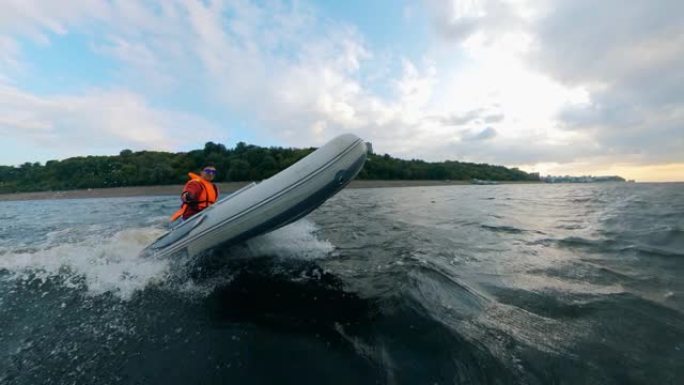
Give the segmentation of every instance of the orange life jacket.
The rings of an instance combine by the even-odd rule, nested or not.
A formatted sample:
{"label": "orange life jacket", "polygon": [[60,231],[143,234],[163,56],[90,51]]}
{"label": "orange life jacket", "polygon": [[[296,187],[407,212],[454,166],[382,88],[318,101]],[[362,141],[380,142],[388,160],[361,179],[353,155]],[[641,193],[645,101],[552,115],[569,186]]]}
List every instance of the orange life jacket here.
{"label": "orange life jacket", "polygon": [[[193,206],[200,211],[215,203],[218,197],[218,191],[215,184],[204,179],[199,175],[191,172],[187,175],[191,178],[186,184],[184,190],[185,191],[188,185],[195,182],[200,183],[202,188],[200,193],[195,202],[193,202]],[[181,206],[181,208],[172,215],[170,219],[174,221],[180,217],[185,213],[189,206],[185,201]]]}

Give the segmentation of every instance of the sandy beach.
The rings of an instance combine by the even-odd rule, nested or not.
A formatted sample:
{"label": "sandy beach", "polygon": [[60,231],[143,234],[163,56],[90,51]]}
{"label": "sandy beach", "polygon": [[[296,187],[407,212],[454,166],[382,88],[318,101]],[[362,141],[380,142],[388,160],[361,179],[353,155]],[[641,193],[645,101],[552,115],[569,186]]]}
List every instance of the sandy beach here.
{"label": "sandy beach", "polygon": [[[64,199],[102,198],[121,197],[178,195],[182,191],[183,185],[164,185],[162,186],[145,186],[87,189],[78,190],[56,191],[0,194],[0,201],[39,200]],[[346,187],[351,189],[360,188],[380,188],[399,187],[432,186],[461,185],[470,184],[470,181],[446,181],[424,180],[354,180]],[[222,193],[229,193],[235,191],[249,183],[250,182],[229,182],[225,183],[218,183],[219,188]]]}

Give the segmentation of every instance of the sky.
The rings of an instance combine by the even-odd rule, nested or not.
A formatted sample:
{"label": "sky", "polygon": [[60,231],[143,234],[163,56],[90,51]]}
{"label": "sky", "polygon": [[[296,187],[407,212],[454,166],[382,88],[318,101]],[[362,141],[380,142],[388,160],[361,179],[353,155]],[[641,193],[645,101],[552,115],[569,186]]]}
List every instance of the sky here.
{"label": "sky", "polygon": [[167,0],[163,1],[91,0],[69,1],[0,0],[0,164],[9,165],[86,155],[112,155],[124,150],[190,151],[211,140],[232,147],[239,141],[265,146],[307,147],[321,145],[340,133],[351,132],[373,143],[374,152],[407,159],[454,160],[499,164],[545,175],[618,175],[640,181],[684,181],[684,3],[680,0],[345,0],[262,0]]}

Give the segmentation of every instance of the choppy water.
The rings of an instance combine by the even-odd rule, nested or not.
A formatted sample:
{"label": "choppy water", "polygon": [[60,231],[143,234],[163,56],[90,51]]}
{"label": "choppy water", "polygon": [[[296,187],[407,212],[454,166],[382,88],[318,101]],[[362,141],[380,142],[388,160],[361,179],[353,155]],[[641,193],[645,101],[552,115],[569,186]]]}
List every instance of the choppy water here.
{"label": "choppy water", "polygon": [[0,384],[308,384],[643,384],[684,384],[684,184],[612,184],[608,185],[507,185],[345,190],[306,219],[245,244],[189,260],[151,260],[138,257],[138,252],[162,233],[167,215],[175,209],[178,200],[170,197],[19,202],[0,202]]}

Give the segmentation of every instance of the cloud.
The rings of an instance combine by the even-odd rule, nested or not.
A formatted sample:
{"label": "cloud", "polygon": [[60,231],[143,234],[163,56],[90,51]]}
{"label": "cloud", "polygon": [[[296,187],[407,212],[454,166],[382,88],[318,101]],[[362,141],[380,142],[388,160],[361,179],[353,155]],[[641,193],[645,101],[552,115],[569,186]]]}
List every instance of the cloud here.
{"label": "cloud", "polygon": [[[261,143],[302,146],[319,145],[337,133],[352,131],[374,142],[377,151],[432,160],[459,158],[513,165],[523,164],[601,162],[682,162],[684,151],[683,118],[684,34],[678,18],[684,7],[679,1],[647,2],[569,0],[551,1],[505,0],[425,0],[434,35],[419,55],[410,56],[397,49],[374,46],[358,27],[323,14],[314,4],[303,2],[199,1],[131,2],[95,0],[84,3],[73,1],[45,4],[35,1],[6,3],[0,16],[0,78],[7,107],[0,107],[0,128],[9,135],[52,144],[60,137],[78,142],[87,128],[101,131],[105,142],[141,146],[159,142],[168,147],[181,145],[175,138],[184,138],[183,127],[200,127],[199,135],[216,135],[218,125],[249,127],[250,137]],[[112,59],[115,64],[114,88],[95,84],[75,94],[42,95],[28,91],[15,82],[11,72],[24,65],[20,43],[25,37],[44,45],[69,34],[85,35],[92,52]],[[412,25],[425,22],[417,4],[403,12]],[[112,128],[137,126],[147,133]],[[177,100],[189,98],[191,106]]]}
{"label": "cloud", "polygon": [[503,121],[505,117],[505,115],[501,113],[497,114],[493,114],[487,115],[482,118],[484,123],[497,123]]}
{"label": "cloud", "polygon": [[[158,7],[141,3],[94,1],[91,7],[76,9],[68,4],[64,9],[51,15],[29,4],[25,13],[16,3],[9,12],[24,21],[4,30],[19,35],[39,36],[47,44],[61,34],[82,34],[99,37],[89,42],[95,53],[111,57],[118,63],[116,80],[122,85],[114,91],[95,87],[96,91],[83,94],[43,97],[12,87],[11,97],[31,96],[40,101],[41,107],[32,112],[28,104],[23,105],[20,112],[4,111],[4,131],[37,141],[77,138],[76,130],[88,127],[102,132],[105,139],[112,131],[120,144],[142,145],[138,138],[150,137],[145,143],[168,147],[183,141],[164,140],[165,135],[177,138],[175,120],[199,121],[192,126],[209,127],[208,123],[190,114],[152,108],[143,95],[161,99],[171,94],[191,93],[197,97],[195,103],[212,107],[237,120],[242,120],[255,130],[251,135],[276,143],[301,146],[321,144],[335,134],[349,130],[372,135],[388,121],[405,123],[412,111],[417,111],[430,92],[430,74],[408,60],[403,60],[404,71],[396,78],[385,79],[394,87],[398,96],[388,101],[373,94],[359,81],[364,61],[373,56],[355,27],[313,17],[314,10],[301,3],[273,2],[265,6],[245,1],[227,2],[172,1]],[[126,136],[120,127],[129,125],[150,133]],[[126,108],[103,110],[102,104],[121,102]],[[37,129],[18,133],[13,129],[29,124]],[[60,108],[78,109],[78,113],[59,112]],[[119,125],[119,119],[135,120]],[[104,119],[91,119],[98,114]]]}
{"label": "cloud", "polygon": [[462,136],[463,140],[470,141],[481,141],[493,139],[497,135],[497,131],[491,127],[487,127],[480,131],[474,131],[470,130],[465,132]]}
{"label": "cloud", "polygon": [[[194,4],[190,13],[194,21],[191,33],[204,67],[212,74],[209,87],[217,98],[249,117],[263,137],[273,138],[290,145],[318,145],[336,134],[351,130],[371,140],[382,142],[386,148],[403,149],[417,134],[414,130],[425,114],[425,109],[431,98],[436,76],[434,66],[428,61],[417,63],[403,57],[396,58],[401,64],[401,72],[384,76],[382,80],[393,92],[388,96],[379,96],[364,80],[368,61],[374,60],[375,54],[354,27],[311,17],[312,10],[286,7],[274,13],[257,7],[242,10],[230,9],[229,14],[247,12],[247,16],[241,16],[239,34],[222,27],[227,9],[209,9],[201,4]],[[284,26],[282,20],[290,20]]]}
{"label": "cloud", "polygon": [[681,56],[684,27],[681,22],[681,15],[684,10],[684,3],[674,0],[660,1],[657,6],[648,1],[632,1],[627,4],[617,0],[608,0],[597,3],[587,0],[562,0],[554,2],[532,26],[538,45],[538,50],[534,57],[540,66],[565,82],[576,83],[592,83],[597,85],[619,83],[645,72],[651,72],[666,68],[682,60]]}
{"label": "cloud", "polygon": [[[604,163],[622,164],[626,160],[639,164],[656,162],[675,163],[684,161],[684,74],[684,26],[681,22],[684,6],[681,1],[667,0],[656,4],[649,1],[624,2],[616,0],[596,2],[588,0],[567,0],[538,2],[516,1],[474,1],[428,0],[427,5],[432,11],[434,29],[440,37],[466,52],[496,48],[518,58],[526,68],[548,78],[562,88],[581,90],[585,97],[567,98],[563,103],[539,108],[546,111],[556,111],[548,118],[546,130],[576,150],[576,156],[567,156],[562,152],[539,152],[545,159],[557,162],[574,162],[591,159]],[[452,123],[467,124],[473,117],[466,114],[452,116]],[[530,95],[531,89],[520,84],[520,98]],[[514,36],[519,36],[516,44],[501,44]],[[518,139],[528,141],[538,135],[530,133]],[[557,147],[555,141],[541,140],[546,146]],[[506,122],[517,119],[506,114]],[[519,161],[535,159],[523,155]],[[501,59],[494,56],[490,56],[490,62]],[[551,96],[551,88],[543,93]],[[544,102],[542,97],[534,99]]]}
{"label": "cloud", "polygon": [[504,113],[491,112],[487,109],[483,108],[472,109],[461,114],[450,114],[446,116],[437,116],[433,118],[441,124],[449,126],[460,126],[472,123],[497,123],[503,121],[505,117]]}
{"label": "cloud", "polygon": [[8,37],[4,36],[0,36],[0,75],[4,72],[8,72],[18,70],[21,66],[19,61],[20,51],[18,44],[12,39]]}
{"label": "cloud", "polygon": [[531,55],[538,67],[568,85],[582,85],[590,90],[590,103],[566,109],[559,117],[564,129],[590,131],[595,139],[618,158],[624,155],[637,154],[642,162],[680,162],[684,160],[684,74],[684,25],[681,21],[684,3],[677,1],[664,1],[656,4],[646,1],[623,2],[612,0],[600,2],[567,0],[556,3],[534,26],[539,49]]}
{"label": "cloud", "polygon": [[83,155],[83,148],[100,153],[115,153],[125,147],[141,149],[169,150],[184,146],[184,143],[196,142],[198,136],[208,137],[217,136],[217,130],[212,124],[200,118],[187,114],[152,108],[141,96],[125,91],[115,91],[93,90],[86,94],[77,96],[71,95],[39,96],[25,92],[13,87],[0,85],[0,134],[39,146],[62,150],[71,155]]}
{"label": "cloud", "polygon": [[[497,33],[514,28],[520,21],[517,8],[510,2],[494,0],[467,0],[463,1],[447,0],[426,0],[426,4],[432,17],[432,26],[444,39],[462,41],[479,32],[483,31]],[[521,6],[523,2],[518,1],[516,5]]]}

